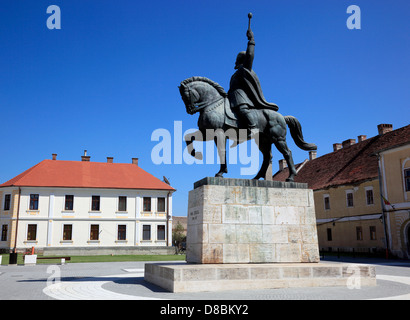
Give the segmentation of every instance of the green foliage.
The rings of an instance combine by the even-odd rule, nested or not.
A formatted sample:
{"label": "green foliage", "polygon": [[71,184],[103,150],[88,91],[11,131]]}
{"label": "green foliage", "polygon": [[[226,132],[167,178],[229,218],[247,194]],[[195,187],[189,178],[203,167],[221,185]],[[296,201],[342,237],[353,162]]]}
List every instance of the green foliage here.
{"label": "green foliage", "polygon": [[181,242],[185,242],[186,240],[186,236],[184,233],[184,228],[180,222],[178,221],[177,225],[173,228],[172,237],[172,243],[176,246],[178,246]]}

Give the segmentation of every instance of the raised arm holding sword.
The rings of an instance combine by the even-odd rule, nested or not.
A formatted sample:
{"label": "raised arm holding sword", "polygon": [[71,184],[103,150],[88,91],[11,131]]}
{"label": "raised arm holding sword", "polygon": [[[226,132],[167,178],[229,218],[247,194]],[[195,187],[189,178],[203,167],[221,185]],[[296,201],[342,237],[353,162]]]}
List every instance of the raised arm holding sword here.
{"label": "raised arm holding sword", "polygon": [[230,83],[230,88],[228,92],[228,96],[231,104],[231,108],[237,111],[246,121],[247,126],[250,130],[252,135],[258,134],[257,122],[256,115],[251,109],[262,109],[266,108],[278,111],[279,107],[275,104],[267,102],[263,95],[259,80],[256,74],[252,69],[255,45],[254,35],[251,29],[251,23],[252,13],[248,13],[249,20],[247,33],[246,33],[248,40],[247,50],[239,53],[236,58],[235,67],[236,71],[231,78]]}

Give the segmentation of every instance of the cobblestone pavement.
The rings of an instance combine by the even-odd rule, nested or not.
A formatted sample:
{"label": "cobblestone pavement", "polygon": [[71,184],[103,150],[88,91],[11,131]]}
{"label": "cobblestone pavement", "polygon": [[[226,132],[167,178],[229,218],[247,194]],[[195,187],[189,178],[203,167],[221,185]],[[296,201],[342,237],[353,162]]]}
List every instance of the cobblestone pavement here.
{"label": "cobblestone pavement", "polygon": [[[218,292],[186,293],[171,293],[144,281],[144,262],[81,263],[60,265],[12,266],[0,266],[0,300],[119,300],[206,300],[356,300],[379,299],[410,300],[410,261],[374,260],[369,259],[365,260],[355,259],[344,262],[361,263],[369,263],[376,266],[377,286],[354,289],[342,287],[289,288],[283,289],[241,290]],[[333,262],[340,263],[341,259]]]}

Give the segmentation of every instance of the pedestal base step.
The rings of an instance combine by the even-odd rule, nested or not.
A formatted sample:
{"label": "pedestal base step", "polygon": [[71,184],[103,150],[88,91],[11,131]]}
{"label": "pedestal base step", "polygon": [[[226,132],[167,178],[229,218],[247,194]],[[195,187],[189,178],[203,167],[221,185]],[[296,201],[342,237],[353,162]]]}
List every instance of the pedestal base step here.
{"label": "pedestal base step", "polygon": [[161,287],[171,292],[195,292],[237,290],[245,290],[275,288],[331,286],[376,286],[375,266],[352,264],[330,263],[313,263],[237,264],[193,264],[179,263],[171,264],[153,263],[145,265],[145,280]]}

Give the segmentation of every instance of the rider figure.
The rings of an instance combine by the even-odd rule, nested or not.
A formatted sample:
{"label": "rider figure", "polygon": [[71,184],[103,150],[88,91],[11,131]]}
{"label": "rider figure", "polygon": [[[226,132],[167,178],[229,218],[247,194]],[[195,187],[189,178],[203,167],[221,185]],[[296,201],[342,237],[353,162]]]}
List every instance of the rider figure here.
{"label": "rider figure", "polygon": [[279,109],[277,105],[272,103],[266,102],[262,92],[259,80],[256,74],[252,69],[254,54],[255,43],[253,33],[249,27],[247,32],[248,43],[246,53],[244,50],[238,54],[236,59],[235,66],[236,71],[231,78],[230,83],[230,88],[228,92],[228,96],[230,103],[232,109],[237,111],[240,115],[246,119],[246,123],[251,132],[252,136],[259,133],[259,130],[257,126],[257,114],[250,109],[254,108],[261,109],[267,108],[276,111]]}

